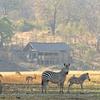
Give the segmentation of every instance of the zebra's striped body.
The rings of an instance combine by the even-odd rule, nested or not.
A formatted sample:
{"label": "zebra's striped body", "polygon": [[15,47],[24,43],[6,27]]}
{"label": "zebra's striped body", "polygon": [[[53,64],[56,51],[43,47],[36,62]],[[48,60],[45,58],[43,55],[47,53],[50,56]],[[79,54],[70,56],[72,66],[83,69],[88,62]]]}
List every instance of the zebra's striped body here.
{"label": "zebra's striped body", "polygon": [[46,88],[48,84],[48,82],[51,82],[59,85],[60,87],[60,92],[63,92],[63,87],[66,76],[68,74],[69,70],[69,68],[70,64],[66,65],[65,63],[64,65],[65,67],[59,72],[45,71],[42,73],[42,85],[41,83],[42,87],[42,93],[44,89],[46,93]]}
{"label": "zebra's striped body", "polygon": [[68,87],[68,91],[69,93],[69,88],[74,84],[80,84],[82,90],[83,88],[83,84],[86,79],[88,79],[90,82],[90,78],[88,73],[84,73],[86,74],[83,74],[78,77],[77,78],[74,74],[68,81],[69,83]]}

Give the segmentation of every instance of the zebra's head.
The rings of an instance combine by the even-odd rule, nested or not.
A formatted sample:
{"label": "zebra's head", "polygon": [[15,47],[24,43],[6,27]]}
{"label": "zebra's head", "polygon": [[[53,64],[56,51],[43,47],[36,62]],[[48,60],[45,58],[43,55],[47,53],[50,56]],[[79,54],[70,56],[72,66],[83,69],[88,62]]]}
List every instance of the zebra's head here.
{"label": "zebra's head", "polygon": [[90,81],[91,80],[89,76],[89,73],[86,73],[86,78]]}
{"label": "zebra's head", "polygon": [[65,64],[64,62],[64,68],[61,70],[66,74],[68,74],[69,70],[69,68],[70,64]]}

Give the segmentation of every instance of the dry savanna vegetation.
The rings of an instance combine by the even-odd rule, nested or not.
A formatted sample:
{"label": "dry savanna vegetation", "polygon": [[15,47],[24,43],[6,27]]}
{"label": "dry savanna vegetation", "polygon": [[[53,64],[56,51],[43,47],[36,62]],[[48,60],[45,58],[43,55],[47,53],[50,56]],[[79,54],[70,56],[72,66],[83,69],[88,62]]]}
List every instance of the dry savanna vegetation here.
{"label": "dry savanna vegetation", "polygon": [[[34,72],[6,72],[0,73],[0,78],[2,82],[3,86],[3,92],[0,96],[0,100],[18,100],[16,99],[25,100],[29,100],[27,99],[34,100],[63,100],[90,100],[91,97],[91,100],[99,100],[100,98],[100,72],[98,71],[70,71],[67,77],[66,78],[64,89],[64,94],[59,94],[59,89],[57,85],[50,83],[49,82],[48,90],[47,94],[42,94],[41,91],[41,72],[38,71]],[[80,75],[87,72],[88,72],[91,79],[91,81],[86,80],[84,83],[83,88],[84,86],[84,91],[81,91],[80,86],[78,85],[73,85],[70,90],[72,92],[69,94],[67,93],[68,81],[69,78],[74,75],[78,77]],[[32,76],[36,78],[34,79],[33,80],[33,81],[28,84],[27,85],[26,78],[28,76]]]}

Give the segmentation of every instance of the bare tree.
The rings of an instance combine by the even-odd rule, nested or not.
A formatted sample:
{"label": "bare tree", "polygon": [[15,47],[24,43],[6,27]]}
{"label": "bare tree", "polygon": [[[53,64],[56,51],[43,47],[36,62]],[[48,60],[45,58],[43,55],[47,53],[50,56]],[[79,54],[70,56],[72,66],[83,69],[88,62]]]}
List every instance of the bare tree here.
{"label": "bare tree", "polygon": [[43,11],[42,12],[44,13],[42,13],[44,17],[44,19],[48,25],[49,29],[50,29],[52,34],[55,35],[56,31],[57,23],[58,16],[60,15],[60,13],[58,14],[59,10],[60,12],[60,7],[62,3],[62,0],[45,0],[44,4],[44,8],[42,9]]}

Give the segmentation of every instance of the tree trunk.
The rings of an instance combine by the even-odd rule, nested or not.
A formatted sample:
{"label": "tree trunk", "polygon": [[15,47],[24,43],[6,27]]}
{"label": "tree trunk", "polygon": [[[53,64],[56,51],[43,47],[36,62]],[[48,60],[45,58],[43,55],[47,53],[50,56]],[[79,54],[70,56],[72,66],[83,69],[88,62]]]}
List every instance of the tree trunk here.
{"label": "tree trunk", "polygon": [[53,18],[51,24],[51,30],[53,35],[55,35],[56,23],[56,17],[57,11],[55,6],[55,8]]}
{"label": "tree trunk", "polygon": [[98,39],[97,42],[97,51],[100,52],[100,39]]}
{"label": "tree trunk", "polygon": [[3,48],[3,36],[1,32],[0,35],[0,48]]}

